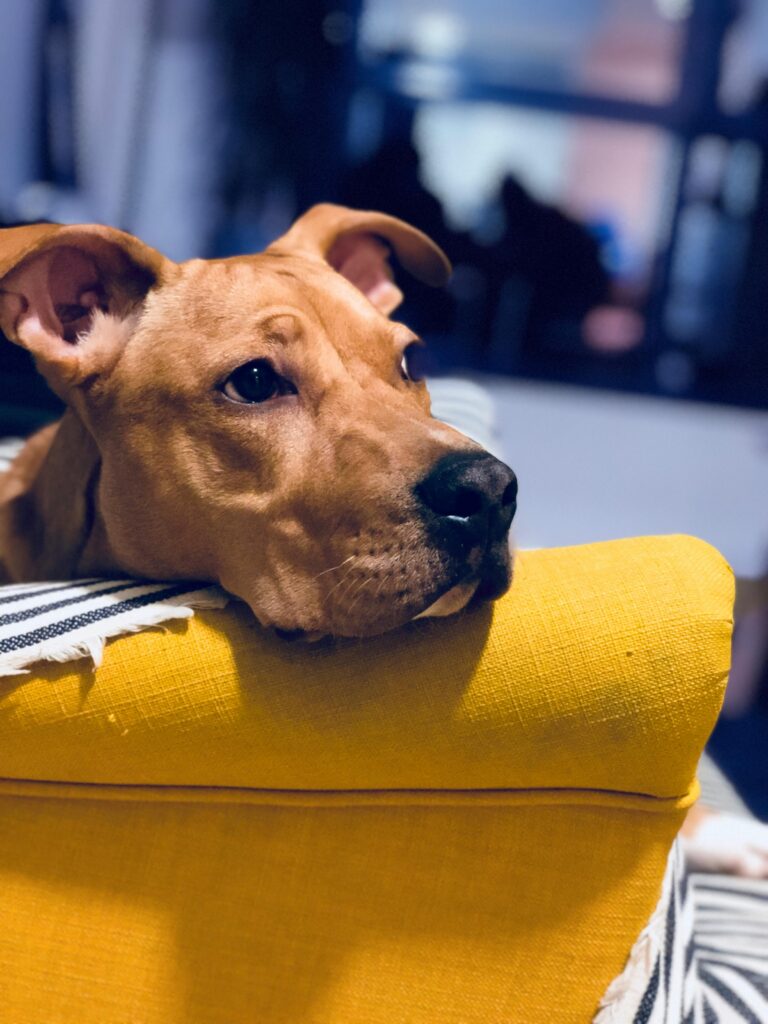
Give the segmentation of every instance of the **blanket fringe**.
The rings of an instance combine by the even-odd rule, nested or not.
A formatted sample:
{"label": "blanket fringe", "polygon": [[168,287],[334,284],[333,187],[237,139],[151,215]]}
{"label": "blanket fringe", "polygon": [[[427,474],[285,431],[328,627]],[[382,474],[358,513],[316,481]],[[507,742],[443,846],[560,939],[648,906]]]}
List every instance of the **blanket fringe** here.
{"label": "blanket fringe", "polygon": [[95,670],[102,664],[105,646],[108,640],[151,628],[161,628],[172,621],[192,618],[196,609],[219,609],[225,607],[231,599],[229,595],[217,588],[209,589],[184,594],[177,598],[168,598],[157,604],[129,610],[110,619],[79,629],[69,638],[55,637],[18,652],[10,652],[0,656],[0,677],[27,675],[38,662],[64,663],[88,658]]}

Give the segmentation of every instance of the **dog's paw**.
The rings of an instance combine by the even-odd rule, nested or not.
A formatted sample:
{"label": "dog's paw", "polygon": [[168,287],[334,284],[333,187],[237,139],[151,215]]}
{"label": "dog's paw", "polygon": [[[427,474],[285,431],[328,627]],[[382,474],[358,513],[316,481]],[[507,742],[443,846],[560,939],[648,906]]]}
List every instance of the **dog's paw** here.
{"label": "dog's paw", "polygon": [[753,819],[726,813],[711,813],[702,819],[691,833],[681,836],[684,853],[689,866],[695,870],[719,872],[755,879],[768,878],[768,825]]}

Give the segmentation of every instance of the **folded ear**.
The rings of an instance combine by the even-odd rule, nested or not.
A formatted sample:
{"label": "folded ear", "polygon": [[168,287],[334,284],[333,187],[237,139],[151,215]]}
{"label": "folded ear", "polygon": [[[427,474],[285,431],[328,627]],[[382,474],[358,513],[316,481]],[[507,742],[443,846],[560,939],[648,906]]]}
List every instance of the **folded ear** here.
{"label": "folded ear", "polygon": [[320,204],[313,207],[293,224],[289,231],[268,248],[273,252],[297,252],[324,260],[359,288],[384,314],[389,314],[402,301],[402,294],[392,281],[392,273],[387,260],[388,250],[381,240],[391,243],[400,263],[417,279],[435,287],[445,284],[451,274],[451,265],[442,250],[422,232],[403,221],[382,213],[356,210],[331,204]]}
{"label": "folded ear", "polygon": [[[9,339],[28,349],[53,388],[61,395],[71,387],[106,370],[129,333],[118,326],[140,305],[148,290],[168,274],[173,264],[160,254],[132,236],[116,229],[95,225],[69,226],[40,224],[0,230],[0,327]],[[96,339],[95,323],[105,328]]]}

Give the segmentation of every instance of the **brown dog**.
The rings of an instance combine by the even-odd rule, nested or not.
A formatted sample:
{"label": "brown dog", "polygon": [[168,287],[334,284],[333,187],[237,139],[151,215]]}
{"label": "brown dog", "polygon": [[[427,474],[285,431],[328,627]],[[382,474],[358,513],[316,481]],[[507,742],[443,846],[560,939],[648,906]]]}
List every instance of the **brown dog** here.
{"label": "brown dog", "polygon": [[61,422],[34,435],[0,484],[0,567],[9,582],[122,573],[146,578],[211,580],[245,600],[261,623],[288,631],[361,636],[383,632],[424,613],[449,614],[475,597],[494,598],[511,582],[507,534],[515,508],[516,482],[510,469],[453,429],[431,418],[426,387],[407,372],[408,348],[417,341],[410,330],[388,318],[401,298],[386,264],[385,238],[407,270],[430,285],[443,284],[451,268],[442,252],[423,233],[392,217],[322,204],[312,209],[261,255],[175,264],[130,235],[107,227],[40,225],[5,230],[0,237],[0,325],[8,337],[30,350],[40,371],[69,407]]}

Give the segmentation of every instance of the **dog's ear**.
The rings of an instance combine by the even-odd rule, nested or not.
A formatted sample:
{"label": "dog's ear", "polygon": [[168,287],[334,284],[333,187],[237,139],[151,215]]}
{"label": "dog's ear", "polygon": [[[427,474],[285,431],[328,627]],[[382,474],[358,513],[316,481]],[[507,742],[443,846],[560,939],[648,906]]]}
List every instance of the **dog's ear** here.
{"label": "dog's ear", "polygon": [[[31,352],[39,368],[55,391],[64,397],[71,388],[107,370],[130,332],[120,329],[120,324],[139,306],[149,289],[166,276],[174,265],[162,255],[125,232],[97,225],[67,226],[51,224],[37,224],[0,231],[0,326],[7,337]],[[99,323],[107,329],[97,331],[93,328]]]}
{"label": "dog's ear", "polygon": [[313,207],[293,224],[290,230],[268,248],[273,252],[298,252],[323,259],[354,284],[387,316],[402,300],[402,294],[393,282],[391,270],[387,261],[388,249],[381,239],[391,244],[401,264],[417,279],[436,287],[445,284],[451,274],[451,265],[442,250],[422,232],[403,221],[385,214],[371,211],[360,211],[332,204],[320,204]]}

